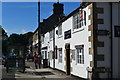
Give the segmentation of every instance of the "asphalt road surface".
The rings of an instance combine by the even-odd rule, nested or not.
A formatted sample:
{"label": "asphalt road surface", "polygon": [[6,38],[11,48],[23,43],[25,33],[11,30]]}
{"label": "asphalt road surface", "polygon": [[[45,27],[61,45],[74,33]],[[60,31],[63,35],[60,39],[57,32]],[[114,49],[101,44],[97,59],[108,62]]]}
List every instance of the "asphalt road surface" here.
{"label": "asphalt road surface", "polygon": [[6,71],[6,69],[4,66],[2,69],[2,80],[82,80],[84,79],[80,79],[80,78],[68,75],[67,75],[63,72],[56,70],[55,70],[48,68],[35,69],[34,67],[34,63],[32,62],[26,62],[27,69],[26,67],[25,73],[23,73],[17,70],[11,69],[8,74]]}

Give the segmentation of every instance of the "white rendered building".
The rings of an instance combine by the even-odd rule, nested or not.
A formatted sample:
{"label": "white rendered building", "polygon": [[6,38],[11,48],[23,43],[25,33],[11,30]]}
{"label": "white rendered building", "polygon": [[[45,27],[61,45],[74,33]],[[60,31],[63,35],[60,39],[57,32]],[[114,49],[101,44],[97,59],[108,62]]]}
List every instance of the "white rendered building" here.
{"label": "white rendered building", "polygon": [[120,54],[119,55],[120,51],[120,3],[102,3],[98,2],[100,3],[89,3],[81,4],[81,7],[80,7],[74,11],[64,18],[55,26],[56,28],[51,31],[50,32],[49,51],[50,62],[50,66],[51,68],[55,68],[65,72],[69,75],[71,74],[85,79],[89,78],[93,79],[94,78],[120,78],[120,68],[119,70],[120,64],[120,58],[119,60]]}

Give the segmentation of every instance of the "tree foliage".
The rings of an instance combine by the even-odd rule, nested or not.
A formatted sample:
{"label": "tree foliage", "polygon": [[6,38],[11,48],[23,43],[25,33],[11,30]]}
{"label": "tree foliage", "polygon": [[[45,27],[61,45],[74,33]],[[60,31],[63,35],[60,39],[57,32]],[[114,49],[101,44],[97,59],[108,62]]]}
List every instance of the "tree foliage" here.
{"label": "tree foliage", "polygon": [[14,33],[12,34],[8,37],[7,33],[5,31],[0,24],[0,31],[2,35],[1,37],[3,38],[1,38],[2,42],[2,52],[4,55],[8,55],[9,53],[13,53],[12,52],[17,54],[22,53],[22,54],[27,52],[27,47],[29,43],[29,39],[33,36],[33,32],[29,32],[24,34],[18,34]]}
{"label": "tree foliage", "polygon": [[8,39],[8,45],[10,46],[11,50],[14,49],[14,53],[19,54],[19,52],[22,52],[22,54],[27,52],[27,45],[29,44],[29,40],[33,35],[33,33],[31,32],[27,32],[29,33],[21,34],[11,34]]}

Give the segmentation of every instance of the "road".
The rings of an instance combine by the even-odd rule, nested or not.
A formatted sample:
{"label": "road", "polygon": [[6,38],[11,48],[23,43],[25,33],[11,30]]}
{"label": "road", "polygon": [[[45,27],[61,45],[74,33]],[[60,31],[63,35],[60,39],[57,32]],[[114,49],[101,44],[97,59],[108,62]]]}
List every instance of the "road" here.
{"label": "road", "polygon": [[3,79],[1,80],[11,80],[9,79],[14,80],[83,80],[81,79],[80,78],[68,75],[67,75],[63,72],[56,70],[55,70],[48,68],[35,69],[34,67],[34,63],[32,62],[26,62],[27,69],[26,67],[25,73],[20,72],[16,70],[12,70],[8,73],[6,73],[5,68],[4,66],[3,69]]}

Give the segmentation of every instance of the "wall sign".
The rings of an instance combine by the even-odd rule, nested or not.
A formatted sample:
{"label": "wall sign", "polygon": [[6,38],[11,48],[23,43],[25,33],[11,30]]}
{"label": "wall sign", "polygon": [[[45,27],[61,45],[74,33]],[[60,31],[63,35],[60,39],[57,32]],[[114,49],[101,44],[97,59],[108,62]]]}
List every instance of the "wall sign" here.
{"label": "wall sign", "polygon": [[101,36],[105,35],[109,35],[109,31],[107,30],[98,30],[97,33],[97,35]]}
{"label": "wall sign", "polygon": [[71,29],[69,30],[64,32],[64,39],[68,39],[71,38]]}
{"label": "wall sign", "polygon": [[120,37],[120,26],[114,26],[114,36],[116,37]]}

